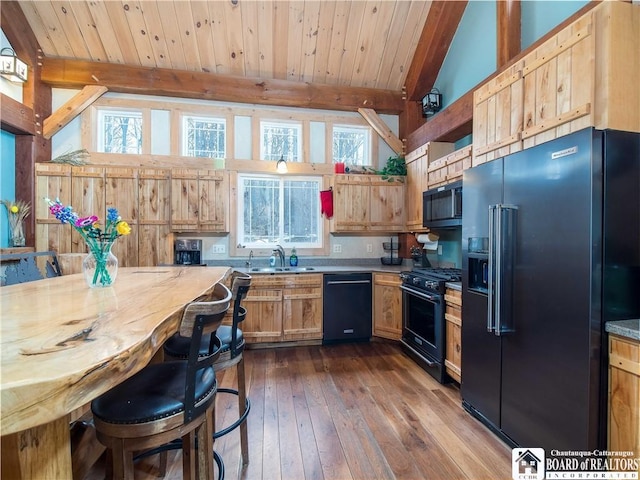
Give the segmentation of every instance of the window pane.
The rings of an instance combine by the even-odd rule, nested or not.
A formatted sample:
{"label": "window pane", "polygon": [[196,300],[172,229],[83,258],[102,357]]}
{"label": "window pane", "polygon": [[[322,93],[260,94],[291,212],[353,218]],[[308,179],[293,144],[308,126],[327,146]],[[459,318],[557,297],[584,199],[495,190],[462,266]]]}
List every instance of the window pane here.
{"label": "window pane", "polygon": [[99,117],[100,121],[99,130],[101,134],[98,150],[107,153],[115,153],[138,154],[142,153],[142,114],[139,112],[121,112],[101,111]]}
{"label": "window pane", "polygon": [[243,211],[244,243],[253,244],[257,243],[274,244],[278,243],[280,236],[280,220],[279,216],[280,204],[280,180],[273,180],[254,178],[246,178],[242,180],[244,207]]}
{"label": "window pane", "polygon": [[283,157],[288,161],[297,162],[301,161],[301,126],[296,124],[281,124],[269,122],[261,122],[261,159],[266,160],[276,161]]}
{"label": "window pane", "polygon": [[353,165],[371,165],[371,161],[369,152],[370,134],[369,129],[361,127],[343,126],[334,126],[333,131],[333,163],[341,162]]}
{"label": "window pane", "polygon": [[225,147],[225,139],[226,123],[224,119],[220,119],[197,117],[184,117],[183,128],[183,155],[188,156],[214,158],[225,158],[226,154]]}
{"label": "window pane", "polygon": [[297,246],[311,248],[322,248],[322,224],[319,203],[320,178],[299,177],[283,179],[271,176],[239,175],[240,204],[237,206],[242,213],[239,219],[238,239],[241,244],[250,247],[270,247],[280,244],[286,247]]}
{"label": "window pane", "polygon": [[319,224],[318,220],[319,204],[319,182],[315,181],[287,181],[284,182],[284,242],[305,246],[305,244],[316,243],[319,241]]}

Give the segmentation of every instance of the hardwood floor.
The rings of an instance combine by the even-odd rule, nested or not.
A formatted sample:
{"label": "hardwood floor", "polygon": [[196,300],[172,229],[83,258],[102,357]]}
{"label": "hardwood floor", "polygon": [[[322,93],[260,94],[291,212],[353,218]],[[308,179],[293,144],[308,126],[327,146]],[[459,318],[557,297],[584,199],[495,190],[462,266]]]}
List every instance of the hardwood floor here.
{"label": "hardwood floor", "polygon": [[[242,470],[239,455],[239,435],[236,431],[216,441],[214,447],[225,461],[225,479],[303,480],[437,479],[511,479],[511,450],[487,429],[463,410],[458,389],[452,385],[440,385],[403,354],[396,344],[384,342],[283,348],[244,351],[251,410],[248,418],[250,463]],[[229,424],[237,414],[237,397],[219,393],[217,401],[217,428]],[[157,479],[157,457],[150,457],[136,465],[136,479]],[[182,479],[180,452],[170,452],[167,479]],[[235,368],[219,376],[220,387],[236,385]],[[103,478],[104,467],[101,460],[86,477],[90,480]]]}

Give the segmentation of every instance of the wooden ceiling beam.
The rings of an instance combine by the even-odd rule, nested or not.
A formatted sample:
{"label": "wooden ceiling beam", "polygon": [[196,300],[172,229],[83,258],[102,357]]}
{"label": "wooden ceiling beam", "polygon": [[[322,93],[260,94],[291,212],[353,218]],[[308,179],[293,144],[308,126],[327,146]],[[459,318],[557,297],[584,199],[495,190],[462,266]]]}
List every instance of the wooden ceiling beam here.
{"label": "wooden ceiling beam", "polygon": [[513,58],[521,52],[521,4],[520,0],[505,0],[496,2],[497,10],[497,69],[499,70]]}
{"label": "wooden ceiling beam", "polygon": [[433,1],[429,10],[428,15],[406,78],[405,85],[407,100],[418,101],[432,89],[468,2],[464,1]]}
{"label": "wooden ceiling beam", "polygon": [[6,95],[0,93],[0,117],[2,130],[9,132],[15,135],[34,135],[35,131],[34,114],[32,109]]}
{"label": "wooden ceiling beam", "polygon": [[78,115],[81,113],[97,99],[105,93],[108,89],[103,86],[86,86],[72,98],[59,108],[49,117],[45,119],[44,124],[43,136],[48,140],[59,131]]}
{"label": "wooden ceiling beam", "polygon": [[83,88],[87,85],[103,85],[113,92],[167,96],[266,105],[349,111],[355,111],[359,108],[371,108],[380,113],[397,114],[403,110],[404,102],[401,92],[368,88],[350,87],[338,85],[316,84],[283,80],[250,78],[198,72],[143,67],[55,58],[44,58],[42,70],[42,81],[54,87],[67,88]]}
{"label": "wooden ceiling beam", "polygon": [[374,110],[361,108],[357,110],[361,115],[378,134],[397,155],[404,155],[404,144],[392,131]]}

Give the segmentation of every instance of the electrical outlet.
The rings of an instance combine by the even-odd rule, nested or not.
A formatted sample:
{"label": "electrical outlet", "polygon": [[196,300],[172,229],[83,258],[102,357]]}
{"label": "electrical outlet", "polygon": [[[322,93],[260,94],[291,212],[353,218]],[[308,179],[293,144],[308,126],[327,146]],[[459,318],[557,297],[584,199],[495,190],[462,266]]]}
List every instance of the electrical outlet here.
{"label": "electrical outlet", "polygon": [[333,247],[333,253],[342,253],[342,245],[340,244],[334,244]]}
{"label": "electrical outlet", "polygon": [[373,249],[373,248],[372,244],[368,244],[367,243],[366,248],[367,253],[372,253]]}
{"label": "electrical outlet", "polygon": [[226,251],[225,245],[223,244],[217,244],[213,246],[213,253],[216,254],[224,254]]}
{"label": "electrical outlet", "polygon": [[442,255],[442,245],[438,245],[437,253],[438,255]]}

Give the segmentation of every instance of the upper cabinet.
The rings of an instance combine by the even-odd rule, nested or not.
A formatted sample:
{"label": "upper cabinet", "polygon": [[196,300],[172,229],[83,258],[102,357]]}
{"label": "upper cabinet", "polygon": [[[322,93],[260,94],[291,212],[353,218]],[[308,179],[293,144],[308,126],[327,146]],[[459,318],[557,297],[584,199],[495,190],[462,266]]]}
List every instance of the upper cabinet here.
{"label": "upper cabinet", "polygon": [[423,192],[429,189],[429,170],[430,162],[444,156],[454,151],[454,144],[442,142],[429,142],[406,155],[405,160],[407,167],[406,212],[406,230],[411,231],[425,231],[427,227],[423,227],[422,202],[422,196]]}
{"label": "upper cabinet", "polygon": [[391,177],[387,179],[377,175],[336,175],[333,180],[333,199],[334,215],[331,222],[331,232],[391,232],[404,230],[404,222],[405,188],[404,177]]}
{"label": "upper cabinet", "polygon": [[171,170],[171,230],[178,232],[186,231],[207,232],[229,232],[229,176],[227,171],[221,170],[205,170],[179,169]]}
{"label": "upper cabinet", "polygon": [[[121,237],[114,243],[113,252],[117,257],[120,266],[149,266],[172,262],[172,238],[169,231],[169,169],[126,168],[107,166],[74,166],[46,163],[36,163],[36,198],[59,198],[63,204],[72,206],[79,215],[96,215],[103,220],[107,207],[116,207],[120,216],[131,226],[131,234]],[[61,223],[52,215],[43,200],[36,203],[36,249],[42,251],[53,250],[60,254],[86,252],[86,243],[72,227]]]}
{"label": "upper cabinet", "polygon": [[640,132],[640,66],[640,8],[629,3],[617,2],[603,2],[494,78],[474,91],[473,134],[473,162],[474,166],[590,126],[600,129],[607,128]]}

